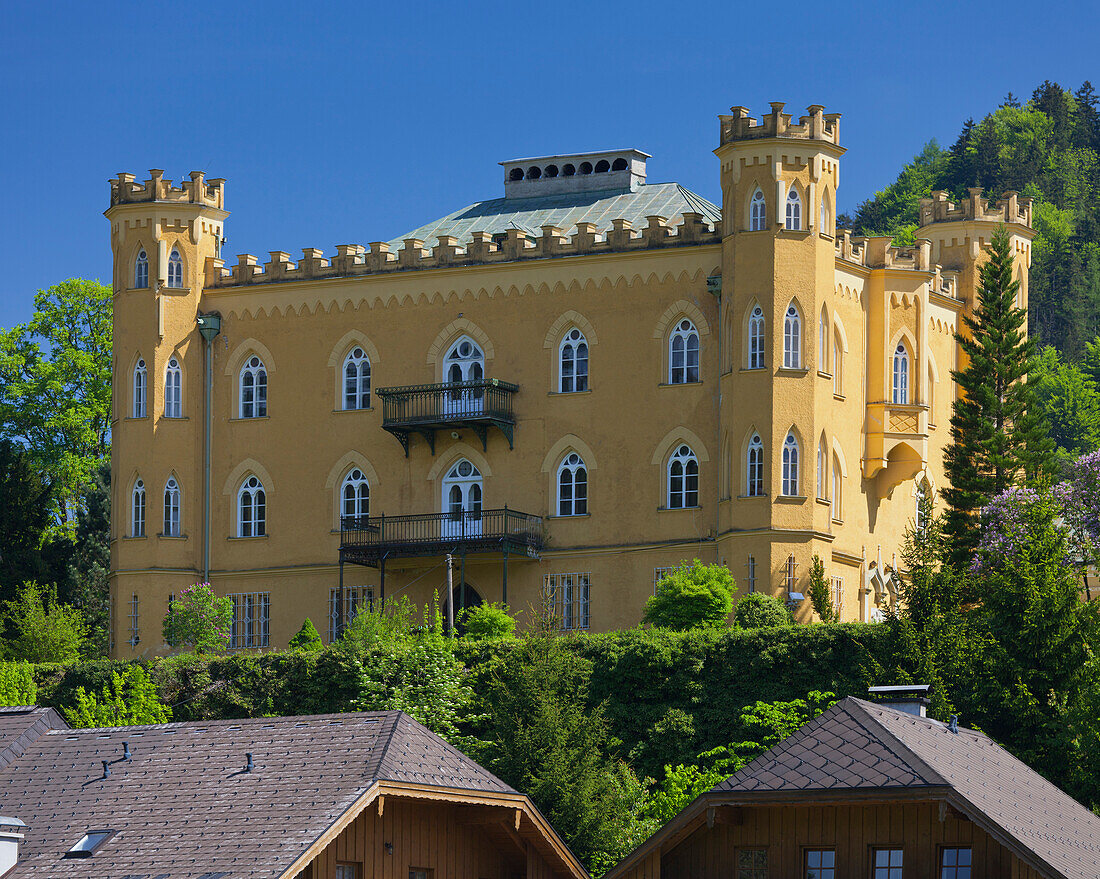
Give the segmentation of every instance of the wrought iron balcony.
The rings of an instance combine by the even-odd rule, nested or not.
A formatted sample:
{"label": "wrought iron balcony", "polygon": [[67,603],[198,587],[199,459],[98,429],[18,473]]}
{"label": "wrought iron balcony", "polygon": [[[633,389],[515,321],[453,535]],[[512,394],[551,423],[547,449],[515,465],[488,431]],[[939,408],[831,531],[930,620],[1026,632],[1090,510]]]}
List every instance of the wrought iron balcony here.
{"label": "wrought iron balcony", "polygon": [[515,419],[512,400],[519,386],[497,379],[482,379],[453,383],[442,383],[378,389],[377,394],[383,401],[383,428],[397,437],[408,456],[410,435],[414,433],[422,435],[428,442],[434,455],[435,431],[439,429],[470,428],[475,432],[486,450],[488,428],[493,427],[500,429],[512,448]]}
{"label": "wrought iron balcony", "polygon": [[341,561],[372,566],[387,558],[443,555],[447,553],[504,552],[538,558],[543,545],[542,518],[506,508],[500,509],[396,516],[344,517],[341,521]]}

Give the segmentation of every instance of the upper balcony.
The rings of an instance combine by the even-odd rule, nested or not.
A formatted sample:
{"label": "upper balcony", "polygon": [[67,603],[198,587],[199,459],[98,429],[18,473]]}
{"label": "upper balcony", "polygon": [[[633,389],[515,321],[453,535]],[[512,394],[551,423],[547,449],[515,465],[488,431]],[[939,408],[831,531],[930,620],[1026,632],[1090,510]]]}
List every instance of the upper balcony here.
{"label": "upper balcony", "polygon": [[434,456],[435,431],[441,429],[470,428],[475,432],[486,450],[488,428],[493,427],[500,429],[512,449],[515,418],[513,407],[513,397],[519,386],[496,379],[479,379],[461,382],[442,383],[378,389],[377,394],[383,401],[383,428],[397,437],[408,456],[410,435],[417,432],[427,440]]}

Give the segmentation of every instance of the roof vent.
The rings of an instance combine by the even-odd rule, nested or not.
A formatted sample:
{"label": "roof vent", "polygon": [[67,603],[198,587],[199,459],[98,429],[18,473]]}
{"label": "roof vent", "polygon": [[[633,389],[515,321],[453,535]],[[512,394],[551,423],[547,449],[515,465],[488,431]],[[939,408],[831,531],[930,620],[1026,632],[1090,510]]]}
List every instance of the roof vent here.
{"label": "roof vent", "polygon": [[635,191],[646,182],[646,160],[651,156],[636,149],[622,149],[578,154],[516,159],[499,163],[504,167],[505,198],[531,198],[554,195],[611,190],[626,192]]}
{"label": "roof vent", "polygon": [[922,684],[911,684],[909,685],[878,686],[867,689],[872,700],[884,706],[894,710],[922,717],[926,717],[926,710],[930,702],[928,695],[930,691],[930,685]]}
{"label": "roof vent", "polygon": [[0,816],[0,875],[4,875],[17,864],[19,844],[24,837],[25,824],[19,819]]}

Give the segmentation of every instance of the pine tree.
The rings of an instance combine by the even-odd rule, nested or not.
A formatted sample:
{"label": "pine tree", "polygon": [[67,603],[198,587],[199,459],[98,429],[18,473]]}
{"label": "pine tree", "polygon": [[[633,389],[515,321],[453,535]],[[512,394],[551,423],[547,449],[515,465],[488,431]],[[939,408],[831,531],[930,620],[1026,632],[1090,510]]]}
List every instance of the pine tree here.
{"label": "pine tree", "polygon": [[1090,81],[1085,80],[1074,95],[1076,104],[1074,141],[1076,146],[1100,151],[1100,102]]}
{"label": "pine tree", "polygon": [[963,318],[969,333],[956,335],[966,357],[966,368],[951,372],[961,392],[951,419],[951,443],[945,451],[945,468],[951,484],[943,492],[948,505],[943,528],[950,548],[950,561],[960,570],[969,565],[978,539],[980,510],[991,498],[1021,480],[1033,480],[1053,467],[1053,443],[1039,407],[1034,404],[1034,389],[1025,380],[1035,361],[1035,341],[1025,336],[1026,312],[1015,304],[1020,282],[1014,279],[1014,257],[1008,231],[1002,227],[993,234],[988,260],[981,266],[977,308],[973,318]]}

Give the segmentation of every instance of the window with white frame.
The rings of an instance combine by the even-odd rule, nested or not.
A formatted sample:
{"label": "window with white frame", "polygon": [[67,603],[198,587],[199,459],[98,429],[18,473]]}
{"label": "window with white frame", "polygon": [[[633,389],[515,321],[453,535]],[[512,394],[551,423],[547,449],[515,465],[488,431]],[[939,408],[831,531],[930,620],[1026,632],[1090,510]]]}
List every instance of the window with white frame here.
{"label": "window with white frame", "polygon": [[231,599],[233,608],[229,649],[257,648],[270,646],[270,592],[254,592],[252,593],[231,593],[227,597]]}
{"label": "window with white frame", "polygon": [[760,231],[766,229],[766,208],[764,194],[758,187],[751,197],[750,206],[750,231]]}
{"label": "window with white frame", "polygon": [[576,573],[548,574],[545,578],[544,587],[549,607],[562,631],[588,630],[589,626],[590,580],[590,572]]}
{"label": "window with white frame", "polygon": [[749,442],[747,453],[746,470],[747,475],[746,494],[750,497],[759,497],[764,495],[763,458],[763,445],[759,434],[754,434]]}
{"label": "window with white frame", "polygon": [[838,396],[842,395],[843,391],[842,376],[843,367],[842,352],[842,346],[838,335],[834,335],[833,350],[833,393]]}
{"label": "window with white frame", "polygon": [[168,287],[173,288],[181,288],[183,285],[183,269],[181,256],[177,248],[173,248],[169,257],[168,264]]}
{"label": "window with white frame", "polygon": [[784,319],[784,358],[783,363],[784,367],[796,369],[801,368],[801,320],[797,307],[792,303],[787,309]]}
{"label": "window with white frame", "polygon": [[686,318],[679,321],[674,328],[669,339],[669,384],[698,382],[700,380],[699,335],[692,321]]}
{"label": "window with white frame", "polygon": [[971,879],[972,851],[970,847],[943,847],[941,851],[940,879]]}
{"label": "window with white frame", "polygon": [[587,514],[587,503],[588,487],[587,472],[583,459],[575,452],[570,452],[563,460],[559,467],[557,476],[558,516],[578,516]]}
{"label": "window with white frame", "polygon": [[792,554],[788,556],[784,571],[785,588],[789,596],[792,593],[797,591],[797,565],[794,555]]}
{"label": "window with white frame", "polygon": [[361,347],[355,347],[345,358],[343,370],[344,384],[343,409],[348,410],[366,409],[370,407],[371,375],[371,365],[368,355]]}
{"label": "window with white frame", "polygon": [[761,306],[757,305],[753,309],[749,321],[749,348],[748,369],[763,369],[765,365],[765,320]]}
{"label": "window with white frame", "polygon": [[785,439],[782,451],[782,494],[789,497],[799,497],[799,445],[793,433],[789,433]]}
{"label": "window with white frame", "polygon": [[785,228],[789,230],[801,230],[802,226],[802,200],[796,188],[792,185],[786,200]]}
{"label": "window with white frame", "polygon": [[827,235],[831,235],[830,214],[827,203],[828,199],[828,195],[827,191],[823,191],[820,203],[820,221],[819,232]]}
{"label": "window with white frame", "polygon": [[140,289],[148,288],[149,284],[149,266],[146,252],[143,247],[138,253],[135,261],[134,278],[134,287]]}
{"label": "window with white frame", "polygon": [[892,400],[894,404],[909,404],[909,355],[904,343],[899,342],[893,356],[893,391]]}
{"label": "window with white frame", "polygon": [[163,526],[162,535],[172,537],[178,537],[181,533],[181,491],[175,476],[169,478],[165,486],[163,512]]}
{"label": "window with white frame", "polygon": [[341,518],[356,520],[369,516],[369,506],[370,488],[368,479],[361,469],[353,468],[346,475],[341,485]]}
{"label": "window with white frame", "polygon": [[266,535],[266,496],[262,484],[255,475],[251,475],[242,484],[239,490],[237,499],[238,503],[237,532],[237,537],[258,537]]}
{"label": "window with white frame", "polygon": [[819,443],[817,455],[817,498],[823,500],[827,499],[827,491],[828,487],[827,476],[827,454],[824,442]]}
{"label": "window with white frame", "polygon": [[172,356],[167,365],[165,375],[165,393],[164,416],[170,418],[182,418],[182,369],[177,357]]}
{"label": "window with white frame", "polygon": [[139,478],[134,484],[132,491],[131,516],[131,537],[145,537],[146,493],[143,480]]}
{"label": "window with white frame", "polygon": [[144,359],[139,359],[134,367],[132,387],[132,418],[145,418],[147,413],[147,369]]}
{"label": "window with white frame", "polygon": [[844,600],[844,582],[842,577],[833,575],[830,579],[830,587],[832,594],[832,601],[837,619],[841,619],[843,610]]}
{"label": "window with white frame", "polygon": [[559,349],[559,391],[563,394],[588,390],[588,365],[589,353],[586,339],[579,329],[573,328],[564,337]]}
{"label": "window with white frame", "polygon": [[843,490],[843,475],[838,455],[834,454],[832,464],[833,470],[832,475],[833,491],[831,501],[832,505],[831,518],[838,522],[842,520],[843,510],[842,502]]}
{"label": "window with white frame", "polygon": [[239,417],[243,419],[265,417],[267,413],[267,400],[268,382],[266,369],[259,357],[252,355],[246,362],[240,371],[239,402]]}
{"label": "window with white frame", "polygon": [[367,609],[373,606],[373,588],[368,586],[346,586],[342,590],[344,596],[341,608],[340,594],[341,590],[337,587],[330,588],[328,637],[330,644],[335,643],[346,628],[362,610]]}
{"label": "window with white frame", "polygon": [[688,445],[684,444],[676,448],[668,462],[668,509],[677,509],[699,507],[699,471],[698,462],[694,452]]}
{"label": "window with white frame", "polygon": [[139,630],[139,609],[138,596],[133,594],[129,604],[129,628],[130,632],[128,642],[131,648],[135,648],[140,641]]}
{"label": "window with white frame", "polygon": [[746,577],[748,589],[750,593],[756,592],[757,574],[756,567],[756,561],[754,555],[749,554],[746,565],[747,573]]}
{"label": "window with white frame", "polygon": [[653,589],[655,595],[658,587],[662,580],[677,570],[679,566],[654,567],[654,572]]}
{"label": "window with white frame", "polygon": [[827,314],[823,307],[819,322],[819,339],[818,362],[818,370],[822,372],[828,372],[829,336],[829,330]]}

